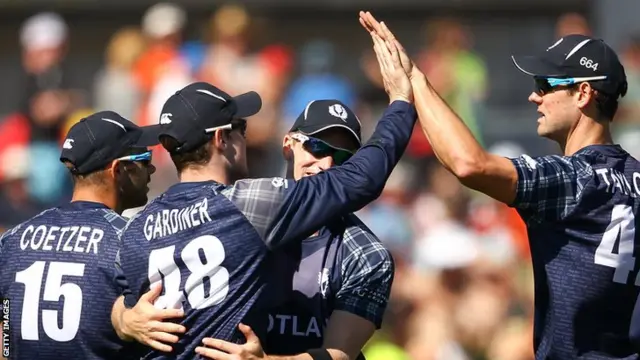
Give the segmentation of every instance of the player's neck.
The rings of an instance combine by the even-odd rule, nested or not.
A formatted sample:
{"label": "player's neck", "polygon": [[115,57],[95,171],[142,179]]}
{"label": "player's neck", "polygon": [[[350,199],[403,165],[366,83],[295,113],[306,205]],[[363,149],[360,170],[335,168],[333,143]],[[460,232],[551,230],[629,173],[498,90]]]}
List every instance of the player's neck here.
{"label": "player's neck", "polygon": [[217,169],[213,169],[204,167],[198,167],[196,168],[190,168],[186,169],[182,172],[179,175],[180,182],[184,183],[189,182],[215,181],[222,184],[228,185],[230,181],[228,174],[220,169],[222,171],[217,171]]}
{"label": "player's neck", "polygon": [[587,146],[594,145],[598,145],[613,144],[613,140],[609,128],[609,123],[605,121],[598,121],[585,117],[579,121],[577,125],[569,135],[565,143],[561,145],[565,156],[569,156]]}
{"label": "player's neck", "polygon": [[72,197],[71,202],[79,201],[83,201],[99,203],[103,204],[113,210],[119,213],[122,213],[123,209],[119,209],[117,198],[116,194],[97,187],[89,187],[83,186],[74,188]]}

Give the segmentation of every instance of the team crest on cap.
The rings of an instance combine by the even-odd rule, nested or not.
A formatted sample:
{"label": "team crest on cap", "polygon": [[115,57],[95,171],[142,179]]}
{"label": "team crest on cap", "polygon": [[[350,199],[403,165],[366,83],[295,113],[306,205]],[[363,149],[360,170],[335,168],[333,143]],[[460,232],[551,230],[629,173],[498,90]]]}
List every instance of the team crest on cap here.
{"label": "team crest on cap", "polygon": [[329,107],[329,113],[333,116],[337,117],[346,122],[348,115],[346,110],[342,105],[338,104],[334,104]]}

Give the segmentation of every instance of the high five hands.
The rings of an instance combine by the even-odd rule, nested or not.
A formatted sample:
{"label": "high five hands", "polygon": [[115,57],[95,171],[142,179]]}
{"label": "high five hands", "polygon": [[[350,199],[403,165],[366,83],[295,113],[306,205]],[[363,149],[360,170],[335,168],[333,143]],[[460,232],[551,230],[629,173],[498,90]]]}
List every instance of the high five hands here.
{"label": "high five hands", "polygon": [[408,93],[407,89],[411,87],[411,81],[424,77],[424,75],[410,58],[402,45],[384,22],[378,22],[370,12],[361,11],[359,14],[359,20],[364,29],[368,31],[372,38],[374,45],[373,47],[378,60],[385,85],[385,89],[391,98],[391,92],[401,94],[405,101],[412,101],[413,97],[412,93]]}

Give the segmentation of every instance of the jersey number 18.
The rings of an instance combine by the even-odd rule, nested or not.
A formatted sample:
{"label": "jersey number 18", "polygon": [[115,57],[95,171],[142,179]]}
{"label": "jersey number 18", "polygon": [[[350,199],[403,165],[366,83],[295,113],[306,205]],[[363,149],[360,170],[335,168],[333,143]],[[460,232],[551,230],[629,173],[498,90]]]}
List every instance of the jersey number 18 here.
{"label": "jersey number 18", "polygon": [[[155,306],[161,308],[182,308],[183,294],[186,293],[189,304],[193,309],[201,309],[220,304],[227,296],[229,289],[229,274],[227,269],[221,266],[225,258],[225,251],[222,243],[216,236],[206,235],[196,238],[188,243],[180,253],[180,257],[190,272],[184,285],[181,284],[181,272],[174,259],[175,245],[151,251],[149,259],[149,267],[148,278],[152,288],[159,283],[163,283],[164,293],[155,301]],[[210,286],[207,295],[205,291],[205,283],[207,279]]]}

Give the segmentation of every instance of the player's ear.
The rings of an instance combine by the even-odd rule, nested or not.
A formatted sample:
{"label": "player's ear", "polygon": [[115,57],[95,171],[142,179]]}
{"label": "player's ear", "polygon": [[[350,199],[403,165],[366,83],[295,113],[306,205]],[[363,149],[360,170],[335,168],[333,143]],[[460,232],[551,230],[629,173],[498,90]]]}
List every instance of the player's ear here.
{"label": "player's ear", "polygon": [[107,175],[109,179],[113,179],[115,182],[122,175],[123,171],[123,166],[124,166],[122,162],[117,160],[113,160],[107,170]]}
{"label": "player's ear", "polygon": [[219,151],[225,150],[227,139],[228,141],[227,136],[223,130],[217,130],[214,132],[214,136],[212,140],[214,147]]}
{"label": "player's ear", "polygon": [[284,159],[287,161],[291,161],[293,158],[293,149],[294,139],[289,135],[291,134],[286,134],[283,139],[282,151]]}

